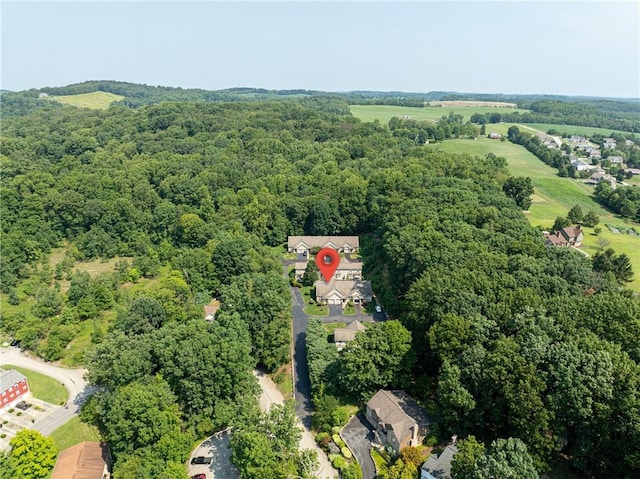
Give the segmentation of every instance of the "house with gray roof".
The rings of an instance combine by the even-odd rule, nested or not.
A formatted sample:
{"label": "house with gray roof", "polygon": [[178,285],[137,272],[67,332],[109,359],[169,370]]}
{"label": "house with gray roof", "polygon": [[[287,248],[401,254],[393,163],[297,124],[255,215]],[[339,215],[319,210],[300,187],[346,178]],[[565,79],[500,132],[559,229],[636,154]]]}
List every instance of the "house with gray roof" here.
{"label": "house with gray roof", "polygon": [[390,446],[397,452],[408,446],[416,446],[420,445],[428,433],[432,420],[426,412],[407,394],[403,391],[392,391],[380,389],[367,403],[365,414],[366,419],[374,428],[379,441],[383,445]]}
{"label": "house with gray roof", "polygon": [[448,445],[443,452],[439,455],[432,454],[422,466],[420,473],[420,479],[451,479],[451,465],[453,457],[459,451],[455,445]]}
{"label": "house with gray roof", "polygon": [[347,344],[355,339],[357,333],[366,330],[366,326],[362,322],[355,320],[350,323],[344,328],[336,328],[334,331],[334,342],[338,350],[343,349]]}
{"label": "house with gray roof", "polygon": [[340,280],[332,279],[328,282],[321,280],[316,281],[315,285],[316,291],[316,301],[325,304],[342,304],[343,306],[350,302],[355,303],[366,303],[371,302],[373,293],[370,281],[360,280]]}
{"label": "house with gray roof", "polygon": [[301,253],[308,256],[311,248],[331,248],[341,253],[353,253],[359,251],[359,236],[288,236],[288,253]]}

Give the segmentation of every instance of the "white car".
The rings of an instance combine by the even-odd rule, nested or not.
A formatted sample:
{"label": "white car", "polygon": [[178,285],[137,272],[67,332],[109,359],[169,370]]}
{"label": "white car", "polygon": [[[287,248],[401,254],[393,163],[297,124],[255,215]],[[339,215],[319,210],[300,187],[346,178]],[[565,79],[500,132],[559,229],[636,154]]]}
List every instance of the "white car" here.
{"label": "white car", "polygon": [[382,312],[382,307],[378,305],[376,305],[375,308],[375,312],[380,313]]}

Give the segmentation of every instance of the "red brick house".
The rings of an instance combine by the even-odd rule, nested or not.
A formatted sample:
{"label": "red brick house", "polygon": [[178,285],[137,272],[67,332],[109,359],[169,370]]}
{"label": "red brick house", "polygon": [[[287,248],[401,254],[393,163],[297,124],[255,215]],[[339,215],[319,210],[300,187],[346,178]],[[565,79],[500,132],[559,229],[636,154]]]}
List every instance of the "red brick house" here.
{"label": "red brick house", "polygon": [[13,407],[19,401],[30,394],[27,378],[16,370],[0,370],[0,411],[4,411],[7,408]]}

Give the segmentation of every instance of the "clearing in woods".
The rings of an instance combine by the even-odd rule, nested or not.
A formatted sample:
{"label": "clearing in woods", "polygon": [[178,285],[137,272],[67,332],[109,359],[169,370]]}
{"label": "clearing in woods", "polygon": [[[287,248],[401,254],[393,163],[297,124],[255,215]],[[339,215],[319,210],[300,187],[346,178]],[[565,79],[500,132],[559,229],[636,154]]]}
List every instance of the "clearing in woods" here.
{"label": "clearing in woods", "polygon": [[81,108],[102,109],[107,109],[113,102],[121,100],[125,97],[107,92],[96,91],[96,92],[72,95],[56,96],[51,98],[54,100],[61,103]]}
{"label": "clearing in woods", "polygon": [[[502,108],[473,106],[460,106],[448,107],[440,106],[408,107],[381,105],[350,105],[351,114],[363,121],[372,121],[377,120],[386,125],[392,117],[407,117],[413,120],[426,120],[437,121],[443,116],[448,116],[450,112],[462,115],[467,122],[474,113],[487,114],[495,113],[504,111]],[[515,112],[525,113],[530,110],[516,109],[511,108],[507,110],[509,114]]]}
{"label": "clearing in woods", "polygon": [[504,108],[518,108],[516,103],[501,102],[481,101],[459,100],[455,101],[432,101],[428,102],[429,106],[456,107],[481,107]]}

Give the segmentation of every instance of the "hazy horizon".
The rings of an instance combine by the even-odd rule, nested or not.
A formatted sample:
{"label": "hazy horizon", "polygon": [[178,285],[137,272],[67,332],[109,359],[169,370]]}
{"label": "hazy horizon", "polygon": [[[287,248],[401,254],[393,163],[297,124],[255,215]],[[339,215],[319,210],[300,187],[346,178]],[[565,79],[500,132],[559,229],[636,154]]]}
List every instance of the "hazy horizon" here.
{"label": "hazy horizon", "polygon": [[2,68],[0,88],[14,91],[60,86],[94,80],[109,80],[151,85],[212,90],[242,87],[276,90],[301,89],[331,92],[366,91],[421,93],[436,91],[497,94],[582,96],[632,99],[640,97],[640,10],[636,2],[409,2],[403,3],[361,2],[2,2]]}

